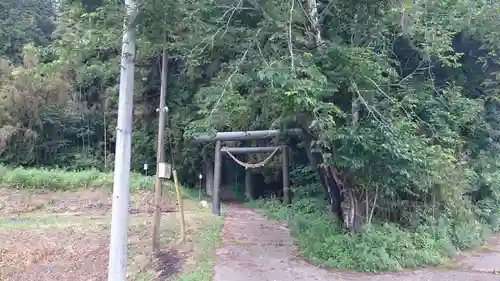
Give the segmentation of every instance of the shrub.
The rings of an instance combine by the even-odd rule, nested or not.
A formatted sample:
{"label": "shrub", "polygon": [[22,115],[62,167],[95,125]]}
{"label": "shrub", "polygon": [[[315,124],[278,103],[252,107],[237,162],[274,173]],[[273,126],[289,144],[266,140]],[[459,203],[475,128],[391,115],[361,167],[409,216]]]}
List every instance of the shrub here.
{"label": "shrub", "polygon": [[332,217],[328,211],[324,200],[316,198],[302,198],[285,208],[279,201],[259,200],[252,202],[252,206],[260,209],[267,215],[275,219],[287,221],[296,244],[302,256],[315,264],[334,268],[347,269],[370,272],[395,271],[405,268],[413,268],[425,265],[437,265],[456,255],[459,250],[480,245],[488,233],[488,227],[476,221],[465,223],[444,217],[435,220],[427,219],[421,226],[405,228],[393,223],[374,223],[362,233],[346,233]]}

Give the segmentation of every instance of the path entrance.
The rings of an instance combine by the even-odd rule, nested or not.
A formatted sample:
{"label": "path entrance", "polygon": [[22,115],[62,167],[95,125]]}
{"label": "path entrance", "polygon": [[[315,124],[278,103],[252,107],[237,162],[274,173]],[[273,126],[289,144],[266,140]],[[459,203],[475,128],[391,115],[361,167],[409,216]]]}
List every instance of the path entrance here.
{"label": "path entrance", "polygon": [[473,254],[464,254],[460,262],[461,269],[450,270],[424,269],[412,272],[406,272],[383,274],[349,273],[328,271],[306,263],[299,258],[288,229],[280,222],[269,220],[246,207],[229,204],[222,235],[222,246],[217,252],[214,270],[213,281],[293,281],[344,281],[351,280],[380,281],[500,281],[500,275],[495,275],[493,271],[500,268],[500,237],[493,238],[490,247],[493,251],[489,253]]}

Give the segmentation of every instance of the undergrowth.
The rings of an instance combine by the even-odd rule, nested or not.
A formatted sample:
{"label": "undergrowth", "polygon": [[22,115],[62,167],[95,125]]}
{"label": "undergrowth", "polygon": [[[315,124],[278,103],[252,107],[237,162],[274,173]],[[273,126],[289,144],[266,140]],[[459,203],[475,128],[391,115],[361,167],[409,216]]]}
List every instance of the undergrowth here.
{"label": "undergrowth", "polygon": [[247,200],[245,193],[245,189],[244,185],[240,184],[233,184],[229,186],[230,190],[234,195],[239,202],[246,202]]}
{"label": "undergrowth", "polygon": [[[81,171],[69,171],[56,169],[42,168],[26,168],[20,167],[16,168],[0,165],[0,187],[9,188],[13,188],[29,190],[43,189],[56,190],[68,190],[82,188],[112,188],[113,184],[113,172],[102,172],[94,169]],[[130,178],[130,183],[131,191],[149,189],[154,189],[155,180],[154,176],[147,176],[136,173],[131,173]],[[198,200],[198,190],[189,188],[181,188],[182,197],[186,199]],[[173,184],[166,184],[167,188],[174,193],[174,188]]]}
{"label": "undergrowth", "polygon": [[332,268],[346,269],[369,272],[395,271],[405,268],[414,268],[425,265],[438,265],[443,263],[456,255],[460,250],[481,245],[490,232],[488,227],[476,221],[467,223],[459,223],[451,219],[444,217],[434,220],[428,220],[427,224],[412,228],[404,228],[394,223],[374,223],[363,232],[358,234],[346,233],[333,218],[332,214],[327,211],[327,207],[323,199],[313,198],[302,198],[287,208],[277,201],[267,200],[260,200],[249,203],[254,207],[258,208],[271,218],[287,221],[301,255],[312,263]]}
{"label": "undergrowth", "polygon": [[194,252],[196,264],[194,269],[189,272],[184,273],[177,276],[175,280],[182,281],[210,281],[212,278],[212,270],[215,260],[215,250],[219,247],[221,240],[221,236],[223,221],[221,218],[215,217],[211,223],[199,231],[193,239],[199,243],[195,248]]}
{"label": "undergrowth", "polygon": [[[107,173],[96,170],[74,171],[66,171],[57,169],[39,168],[23,168],[25,167],[12,168],[0,165],[0,187],[11,188],[36,189],[66,190],[78,188],[93,187],[112,187],[113,183],[113,173]],[[139,189],[149,189],[154,187],[154,177],[132,173],[130,179],[132,188]]]}

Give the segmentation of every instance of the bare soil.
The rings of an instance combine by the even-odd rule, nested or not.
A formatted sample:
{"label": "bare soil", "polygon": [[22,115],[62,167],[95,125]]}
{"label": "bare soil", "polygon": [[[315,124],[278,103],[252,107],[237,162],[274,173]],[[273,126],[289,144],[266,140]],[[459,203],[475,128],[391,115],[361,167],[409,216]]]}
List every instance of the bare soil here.
{"label": "bare soil", "polygon": [[354,280],[379,281],[500,281],[500,276],[494,271],[500,269],[500,238],[494,237],[489,245],[490,250],[488,253],[480,252],[463,254],[456,269],[437,269],[431,268],[408,272],[403,272],[384,274],[368,274],[331,271],[308,264],[299,258],[291,236],[288,229],[280,222],[269,220],[247,208],[233,205],[228,207],[228,209],[223,231],[222,246],[216,253],[216,264],[214,270],[213,281],[232,281],[236,280],[245,281],[287,281],[291,280],[300,281],[339,281]]}
{"label": "bare soil", "polygon": [[[109,189],[84,189],[76,191],[58,192],[44,191],[30,192],[0,188],[0,281],[102,281],[107,280],[108,251],[111,203]],[[191,259],[192,246],[188,243],[179,246],[175,245],[177,227],[176,206],[175,201],[166,197],[160,206],[164,212],[162,218],[162,230],[160,236],[164,249],[154,256],[150,255],[151,241],[151,219],[153,194],[145,190],[132,194],[130,209],[131,219],[129,234],[129,280],[166,280],[185,269]],[[186,217],[188,235],[196,230],[200,218],[188,209]]]}
{"label": "bare soil", "polygon": [[[60,191],[56,192],[45,190],[30,191],[0,188],[0,215],[29,213],[35,211],[42,210],[47,213],[82,212],[89,212],[105,214],[111,212],[111,190],[102,188],[91,188],[69,191]],[[130,206],[131,213],[152,213],[154,208],[153,201],[153,193],[148,191],[136,191],[132,196]],[[168,197],[164,197],[161,205],[162,211],[167,212],[175,211],[175,201]]]}
{"label": "bare soil", "polygon": [[[41,191],[34,193],[0,188],[0,281],[105,281],[107,277],[107,266],[111,202],[109,189],[85,189],[69,192],[57,192]],[[282,280],[313,281],[331,280],[338,281],[363,279],[369,281],[476,281],[500,281],[500,276],[493,273],[500,268],[500,236],[494,237],[483,251],[464,253],[454,269],[423,269],[412,272],[404,272],[389,274],[366,274],[329,271],[306,263],[299,258],[288,229],[281,223],[269,220],[251,210],[241,206],[230,205],[224,226],[222,246],[217,252],[213,281],[278,281]],[[165,248],[156,256],[150,256],[150,226],[153,194],[145,191],[133,195],[130,208],[131,212],[129,264],[130,280],[168,280],[195,264],[192,245],[174,246],[172,242],[176,229],[175,201],[168,199],[162,202],[163,218],[171,223],[161,223],[165,228],[161,233]],[[195,212],[190,212],[190,205],[186,204],[187,235],[206,225],[208,219]]]}
{"label": "bare soil", "polygon": [[1,280],[26,281],[41,280],[72,280],[104,280],[107,268],[107,241],[96,232],[86,233],[75,231],[69,235],[66,231],[62,229],[49,231],[45,230],[28,230],[0,229],[0,237],[2,254],[0,258]]}

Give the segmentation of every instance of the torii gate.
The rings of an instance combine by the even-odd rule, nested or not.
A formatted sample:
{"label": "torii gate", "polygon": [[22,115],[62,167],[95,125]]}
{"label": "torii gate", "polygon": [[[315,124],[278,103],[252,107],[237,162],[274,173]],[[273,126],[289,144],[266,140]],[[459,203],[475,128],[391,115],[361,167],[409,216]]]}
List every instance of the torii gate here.
{"label": "torii gate", "polygon": [[[222,141],[239,141],[248,140],[267,139],[286,136],[296,136],[301,134],[301,129],[292,129],[284,131],[272,130],[246,131],[217,132],[215,136],[202,135],[194,138],[195,142],[201,142],[216,141],[213,171],[212,211],[214,215],[220,216],[220,207],[221,203],[220,196],[221,172],[222,161],[221,160],[222,153],[226,153],[236,160],[232,154],[266,153],[273,152],[261,165],[266,162],[280,149],[282,153],[283,194],[285,204],[291,204],[291,193],[289,175],[289,150],[287,145],[283,145],[275,147],[264,147],[260,146],[256,147],[222,147]],[[240,165],[245,164],[246,171],[245,176],[245,188],[247,191],[251,190],[250,172],[248,169],[253,167],[250,164],[240,163]]]}

